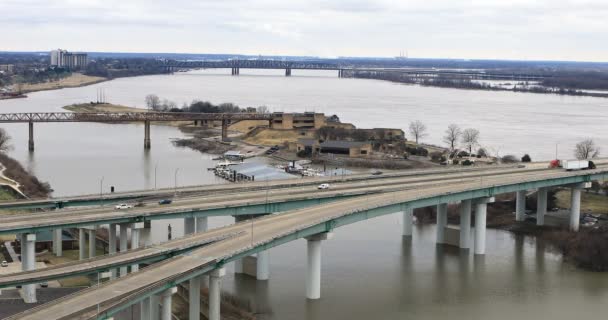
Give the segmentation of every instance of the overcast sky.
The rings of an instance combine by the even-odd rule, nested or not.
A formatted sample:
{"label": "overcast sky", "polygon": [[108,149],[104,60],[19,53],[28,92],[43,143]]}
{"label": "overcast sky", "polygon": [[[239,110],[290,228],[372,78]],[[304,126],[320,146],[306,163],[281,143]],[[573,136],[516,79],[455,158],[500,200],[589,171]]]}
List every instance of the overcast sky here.
{"label": "overcast sky", "polygon": [[410,57],[517,59],[608,61],[608,0],[305,0],[169,0],[0,0],[0,51],[49,50],[53,48],[63,48],[74,51],[217,53],[233,53],[275,55],[307,55],[327,57],[346,56],[397,56],[402,51],[407,51]]}

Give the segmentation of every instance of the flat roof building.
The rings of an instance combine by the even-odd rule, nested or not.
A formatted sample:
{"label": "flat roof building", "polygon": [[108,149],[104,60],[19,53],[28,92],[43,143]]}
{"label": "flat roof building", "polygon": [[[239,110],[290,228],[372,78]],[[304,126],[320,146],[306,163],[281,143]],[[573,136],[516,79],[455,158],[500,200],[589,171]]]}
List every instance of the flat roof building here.
{"label": "flat roof building", "polygon": [[85,53],[71,53],[66,50],[59,49],[50,51],[50,66],[64,67],[69,69],[74,70],[80,69],[86,67],[88,63],[88,55]]}

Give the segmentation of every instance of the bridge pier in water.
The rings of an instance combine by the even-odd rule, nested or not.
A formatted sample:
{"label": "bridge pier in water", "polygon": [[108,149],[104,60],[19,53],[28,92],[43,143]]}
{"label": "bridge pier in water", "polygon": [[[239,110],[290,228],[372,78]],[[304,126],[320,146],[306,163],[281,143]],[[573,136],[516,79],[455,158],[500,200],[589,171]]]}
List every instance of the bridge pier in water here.
{"label": "bridge pier in water", "polygon": [[468,200],[462,200],[460,204],[460,232],[459,247],[462,249],[470,249],[471,220],[471,212],[472,202],[469,198]]}
{"label": "bridge pier in water", "polygon": [[402,212],[403,216],[403,225],[402,236],[404,236],[411,237],[413,233],[413,209],[409,208]]}
{"label": "bridge pier in water", "polygon": [[474,249],[474,254],[479,255],[485,255],[486,239],[487,205],[489,203],[493,203],[496,199],[492,197],[484,198],[476,199],[475,220],[475,226]]}
{"label": "bridge pier in water", "polygon": [[236,76],[238,76],[240,73],[240,68],[236,67],[232,67],[231,75]]}
{"label": "bridge pier in water", "polygon": [[[36,256],[35,258],[36,233],[23,233],[20,237],[22,271],[30,271],[35,270]],[[23,290],[22,295],[25,303],[37,303],[36,292],[36,284],[27,284],[22,286]]]}
{"label": "bridge pier in water", "polygon": [[286,70],[285,68],[285,76],[287,77],[291,76],[291,72],[292,70],[291,68],[287,68]]}
{"label": "bridge pier in water", "polygon": [[333,233],[327,232],[314,235],[306,238],[307,242],[307,264],[306,287],[306,297],[309,299],[320,299],[321,277],[321,242],[324,240],[328,240],[333,237]]}
{"label": "bridge pier in water", "polygon": [[539,188],[537,192],[537,203],[536,224],[539,226],[543,226],[544,224],[545,215],[547,211],[547,207],[548,189],[546,188]]}
{"label": "bridge pier in water", "polygon": [[29,123],[29,131],[28,150],[30,151],[34,151],[34,124],[31,120]]}
{"label": "bridge pier in water", "polygon": [[445,243],[445,229],[447,226],[447,214],[448,204],[445,203],[437,205],[437,215],[436,220],[437,218],[436,227],[436,242],[437,244],[441,244]]}
{"label": "bridge pier in water", "polygon": [[516,221],[524,221],[525,219],[526,197],[526,190],[521,190],[516,192]]}
{"label": "bridge pier in water", "polygon": [[144,140],[144,149],[149,149],[151,148],[150,129],[150,122],[149,120],[145,120],[144,123],[144,133],[145,131]]}

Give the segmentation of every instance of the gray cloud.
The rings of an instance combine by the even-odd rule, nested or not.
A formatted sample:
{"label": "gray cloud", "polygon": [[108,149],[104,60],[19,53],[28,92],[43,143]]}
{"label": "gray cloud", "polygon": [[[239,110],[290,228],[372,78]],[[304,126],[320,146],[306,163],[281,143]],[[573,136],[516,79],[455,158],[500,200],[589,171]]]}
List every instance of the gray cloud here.
{"label": "gray cloud", "polygon": [[510,0],[474,0],[470,1],[452,0],[353,0],[349,1],[327,0],[226,0],[222,1],[162,0],[1,0],[0,5],[0,30],[10,30],[2,33],[4,50],[44,50],[60,46],[75,50],[96,51],[211,52],[227,52],[261,54],[302,54],[326,56],[393,56],[404,50],[417,57],[439,57],[533,59],[605,60],[608,44],[601,40],[608,29],[608,3],[604,0]]}

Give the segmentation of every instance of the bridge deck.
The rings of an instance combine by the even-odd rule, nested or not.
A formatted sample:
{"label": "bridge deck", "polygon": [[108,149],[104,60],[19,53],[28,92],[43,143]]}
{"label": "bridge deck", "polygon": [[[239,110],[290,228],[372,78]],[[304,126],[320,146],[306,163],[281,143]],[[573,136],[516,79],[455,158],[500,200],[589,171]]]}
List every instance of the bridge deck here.
{"label": "bridge deck", "polygon": [[162,263],[153,265],[138,272],[69,297],[24,312],[8,319],[42,319],[47,320],[67,318],[86,319],[109,316],[123,307],[140,301],[150,294],[158,292],[218,267],[238,257],[323,231],[329,231],[333,228],[401,210],[409,206],[414,207],[441,203],[533,188],[587,181],[591,179],[606,178],[608,173],[606,168],[589,171],[573,172],[549,170],[523,176],[514,174],[486,178],[482,181],[475,181],[449,185],[431,185],[410,190],[394,192],[350,199],[257,219],[251,223],[236,225],[230,230],[242,232],[240,235],[225,239],[194,251],[190,254],[176,257]]}

